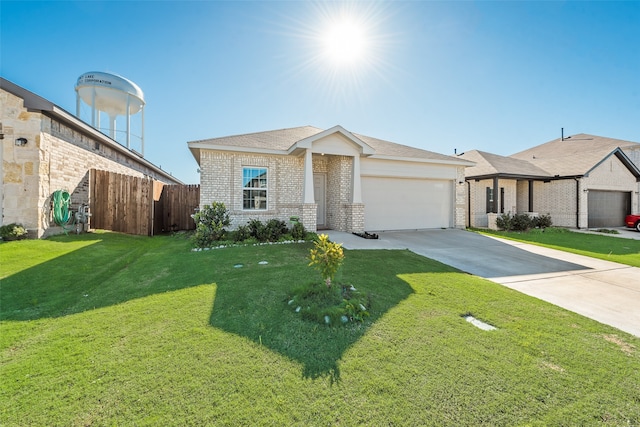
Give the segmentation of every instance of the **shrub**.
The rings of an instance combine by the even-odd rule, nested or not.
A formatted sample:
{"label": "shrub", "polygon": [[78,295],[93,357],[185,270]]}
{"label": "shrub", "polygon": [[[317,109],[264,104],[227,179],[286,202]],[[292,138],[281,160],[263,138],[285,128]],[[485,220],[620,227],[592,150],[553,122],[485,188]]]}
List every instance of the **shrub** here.
{"label": "shrub", "polygon": [[509,231],[527,231],[532,227],[534,223],[531,217],[527,214],[518,214],[512,215],[510,212],[505,214],[501,214],[496,220],[496,226],[502,230]]}
{"label": "shrub", "polygon": [[256,239],[260,242],[267,242],[269,239],[269,234],[266,226],[258,219],[252,219],[248,222],[248,226],[252,237]]}
{"label": "shrub", "polygon": [[231,239],[235,242],[243,242],[247,240],[252,237],[251,235],[251,231],[249,227],[245,225],[242,225],[237,228],[233,234],[233,239]]}
{"label": "shrub", "polygon": [[515,214],[512,219],[511,226],[513,231],[527,231],[533,226],[533,222],[531,217],[527,214]]}
{"label": "shrub", "polygon": [[267,222],[266,226],[266,231],[267,237],[269,241],[276,242],[280,239],[282,235],[287,234],[288,230],[285,222],[277,219],[271,219]]}
{"label": "shrub", "polygon": [[550,214],[545,214],[547,215],[540,215],[537,217],[533,218],[533,227],[540,228],[544,229],[552,226],[552,222]]}
{"label": "shrub", "polygon": [[25,239],[27,236],[27,231],[22,225],[14,223],[4,225],[0,227],[0,236],[5,241]]}
{"label": "shrub", "polygon": [[618,230],[606,229],[604,229],[600,228],[600,229],[593,230],[600,233],[611,234],[620,234]]}
{"label": "shrub", "polygon": [[328,235],[322,233],[314,243],[314,248],[310,250],[309,259],[309,266],[312,266],[319,271],[327,287],[331,287],[331,282],[340,266],[344,260],[344,253],[341,245],[330,241]]}
{"label": "shrub", "polygon": [[295,222],[292,227],[291,232],[292,237],[296,240],[300,240],[304,239],[306,235],[306,231],[302,223],[298,222]]}
{"label": "shrub", "polygon": [[229,215],[224,203],[214,202],[210,205],[206,205],[198,212],[194,216],[194,220],[196,224],[196,231],[193,238],[196,246],[201,248],[208,247],[215,241],[220,241],[226,232],[225,227],[230,226],[230,220]]}
{"label": "shrub", "polygon": [[496,218],[496,225],[499,229],[507,231],[511,230],[511,224],[512,218],[510,213],[505,213],[507,214],[502,214]]}

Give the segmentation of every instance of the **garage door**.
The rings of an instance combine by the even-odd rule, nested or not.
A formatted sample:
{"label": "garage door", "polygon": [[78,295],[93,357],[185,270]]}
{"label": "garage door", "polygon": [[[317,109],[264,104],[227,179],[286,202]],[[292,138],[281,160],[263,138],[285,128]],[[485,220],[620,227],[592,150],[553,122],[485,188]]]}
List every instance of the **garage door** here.
{"label": "garage door", "polygon": [[630,213],[631,199],[631,192],[605,191],[588,190],[588,228],[609,227],[619,227],[624,226],[624,220],[626,215]]}
{"label": "garage door", "polygon": [[453,193],[452,182],[443,180],[410,179],[379,177],[362,177],[362,196],[365,207],[365,230],[370,231],[418,229],[452,227],[453,209]]}

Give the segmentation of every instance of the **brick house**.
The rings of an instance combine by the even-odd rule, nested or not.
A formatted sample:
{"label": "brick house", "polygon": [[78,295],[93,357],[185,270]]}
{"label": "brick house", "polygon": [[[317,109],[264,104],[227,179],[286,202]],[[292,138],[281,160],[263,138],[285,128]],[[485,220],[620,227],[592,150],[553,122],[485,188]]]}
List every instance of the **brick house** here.
{"label": "brick house", "polygon": [[0,77],[0,138],[2,145],[0,152],[0,175],[2,179],[0,190],[0,224],[21,223],[28,231],[30,236],[40,238],[63,231],[53,223],[51,208],[51,198],[54,191],[59,190],[69,191],[72,210],[83,204],[89,204],[89,169],[98,169],[138,177],[147,177],[168,184],[182,184],[179,180],[66,111],[49,101],[5,79]]}
{"label": "brick house", "polygon": [[458,157],[474,162],[475,166],[466,169],[468,226],[477,227],[495,227],[495,218],[502,213],[550,214],[554,225],[575,228],[591,228],[624,226],[624,218],[627,214],[640,211],[640,144],[632,142],[584,134],[578,134],[573,136],[560,138],[507,157],[475,150],[463,153]]}
{"label": "brick house", "polygon": [[325,130],[310,126],[300,127],[188,142],[188,146],[200,167],[200,206],[214,202],[223,202],[230,212],[233,228],[244,224],[250,219],[266,220],[275,218],[287,221],[292,217],[298,217],[307,230],[330,229],[351,232],[452,227],[461,228],[465,226],[465,201],[464,168],[473,164],[465,160],[352,133],[339,125]]}

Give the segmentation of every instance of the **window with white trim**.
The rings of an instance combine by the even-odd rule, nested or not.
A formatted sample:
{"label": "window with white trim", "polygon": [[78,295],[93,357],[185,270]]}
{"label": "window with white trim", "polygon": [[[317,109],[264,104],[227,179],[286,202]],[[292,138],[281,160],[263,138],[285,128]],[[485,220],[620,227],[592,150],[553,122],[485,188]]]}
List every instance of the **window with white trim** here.
{"label": "window with white trim", "polygon": [[243,167],[243,210],[267,210],[267,168],[247,167]]}

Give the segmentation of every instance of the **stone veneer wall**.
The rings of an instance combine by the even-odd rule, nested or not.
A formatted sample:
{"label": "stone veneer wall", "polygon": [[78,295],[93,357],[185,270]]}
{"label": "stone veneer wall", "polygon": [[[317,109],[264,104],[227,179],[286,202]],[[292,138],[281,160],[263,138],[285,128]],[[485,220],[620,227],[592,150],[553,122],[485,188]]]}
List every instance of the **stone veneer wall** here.
{"label": "stone veneer wall", "polygon": [[[43,237],[63,231],[52,221],[51,198],[55,190],[67,190],[71,196],[71,207],[74,211],[82,204],[89,204],[89,169],[98,169],[140,177],[145,176],[166,182],[166,178],[159,176],[152,170],[106,145],[39,112],[29,112],[23,107],[23,99],[0,89],[0,98],[3,138],[2,143],[2,222],[6,224],[14,222],[23,224],[33,237]],[[29,141],[26,146],[15,146],[14,140],[22,136]]]}

